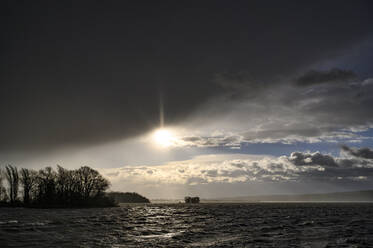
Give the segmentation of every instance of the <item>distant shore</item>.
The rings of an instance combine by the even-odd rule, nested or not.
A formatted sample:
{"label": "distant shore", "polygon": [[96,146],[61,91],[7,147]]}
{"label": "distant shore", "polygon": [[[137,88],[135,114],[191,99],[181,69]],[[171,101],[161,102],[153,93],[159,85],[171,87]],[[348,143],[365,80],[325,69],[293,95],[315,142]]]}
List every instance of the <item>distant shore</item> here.
{"label": "distant shore", "polygon": [[[201,203],[280,203],[285,202],[292,203],[290,202],[298,203],[296,202],[303,203],[309,202],[320,203],[333,203],[364,202],[368,203],[373,202],[373,190],[367,190],[363,191],[339,192],[328,193],[314,194],[290,194],[268,195],[263,195],[245,196],[235,197],[213,198],[201,198]],[[183,199],[152,199],[152,203],[183,203]]]}

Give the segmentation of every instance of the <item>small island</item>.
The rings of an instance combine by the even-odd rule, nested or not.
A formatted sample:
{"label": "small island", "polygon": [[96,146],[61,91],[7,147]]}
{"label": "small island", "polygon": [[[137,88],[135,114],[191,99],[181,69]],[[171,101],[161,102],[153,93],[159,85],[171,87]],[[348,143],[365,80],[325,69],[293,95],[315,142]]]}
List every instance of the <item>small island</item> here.
{"label": "small island", "polygon": [[194,197],[186,196],[184,199],[185,203],[189,204],[193,203],[192,204],[198,203],[200,202],[200,198],[198,197]]}
{"label": "small island", "polygon": [[[7,207],[53,208],[100,207],[114,207],[123,202],[150,203],[148,199],[136,193],[106,192],[111,183],[106,179],[97,171],[87,166],[81,167],[72,171],[57,165],[57,172],[51,167],[47,167],[38,171],[25,168],[18,169],[13,166],[9,165],[2,169],[0,167],[0,206]],[[4,180],[7,186],[2,185]]]}

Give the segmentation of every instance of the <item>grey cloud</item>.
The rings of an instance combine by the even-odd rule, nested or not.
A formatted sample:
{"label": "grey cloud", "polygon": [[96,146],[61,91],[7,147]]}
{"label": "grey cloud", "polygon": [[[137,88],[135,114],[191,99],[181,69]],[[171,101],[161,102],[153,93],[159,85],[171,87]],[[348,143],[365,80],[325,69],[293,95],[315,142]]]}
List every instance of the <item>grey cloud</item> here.
{"label": "grey cloud", "polygon": [[319,165],[325,167],[338,167],[338,165],[333,157],[329,155],[324,155],[318,152],[312,153],[308,153],[294,152],[290,155],[289,159],[292,163],[298,166],[299,165]]}
{"label": "grey cloud", "polygon": [[237,131],[236,135],[241,137],[241,141],[253,143],[286,143],[307,142],[311,143],[320,142],[360,142],[372,138],[360,132],[373,127],[373,113],[371,109],[373,102],[373,84],[369,83],[371,79],[365,79],[346,84],[321,84],[316,87],[298,87],[288,84],[284,81],[284,85],[266,89],[258,94],[255,100],[246,99],[231,105],[216,101],[200,111],[194,118],[206,120],[205,116],[216,111],[221,105],[223,109],[230,105],[230,109],[225,111],[222,117],[214,116],[206,126],[211,129],[222,129],[229,125]]}
{"label": "grey cloud", "polygon": [[323,130],[316,129],[312,128],[307,128],[289,127],[291,128],[286,127],[288,128],[279,129],[263,130],[248,132],[244,133],[245,138],[251,140],[249,139],[262,138],[271,138],[276,139],[289,136],[290,135],[296,135],[310,137],[315,137],[320,136]]}
{"label": "grey cloud", "polygon": [[[343,183],[351,181],[364,181],[373,178],[373,163],[370,161],[351,158],[345,158],[335,157],[317,152],[313,153],[305,152],[293,152],[290,156],[286,158],[288,161],[301,169],[296,172],[296,181],[324,181],[332,183]],[[319,166],[318,169],[304,170],[308,166]]]}
{"label": "grey cloud", "polygon": [[319,71],[313,70],[306,73],[300,77],[296,80],[297,85],[302,86],[308,86],[316,84],[331,83],[346,82],[357,78],[357,77],[356,73],[351,70],[345,70],[337,68],[334,68],[327,71]]}
{"label": "grey cloud", "polygon": [[349,155],[353,156],[357,158],[368,159],[373,159],[373,150],[369,148],[366,147],[362,148],[351,148],[345,145],[344,145],[340,147],[342,148],[341,149]]}
{"label": "grey cloud", "polygon": [[185,137],[184,136],[183,141],[188,142],[199,142],[203,139],[201,137],[197,137],[195,136],[193,137]]}
{"label": "grey cloud", "polygon": [[[322,154],[318,152],[314,153],[310,153],[294,152],[288,158],[290,162],[297,166],[319,165],[324,169],[303,172],[298,174],[298,180],[303,181],[308,181],[312,180],[319,181],[326,181],[334,183],[342,183],[354,181],[362,181],[371,180],[373,177],[373,162],[365,159],[347,158],[337,158],[330,155]],[[351,150],[351,148],[344,146],[341,150]],[[363,150],[371,150],[368,148],[363,148]]]}
{"label": "grey cloud", "polygon": [[199,147],[239,147],[242,140],[242,136],[236,135],[232,135],[227,134],[227,135],[204,136],[200,136],[182,137],[181,140],[181,146]]}
{"label": "grey cloud", "polygon": [[213,80],[216,84],[224,89],[224,95],[230,100],[254,99],[260,95],[268,86],[264,81],[260,81],[254,78],[253,76],[246,72],[240,71],[242,72],[235,72],[227,73],[229,72],[222,73],[215,75],[214,80]]}

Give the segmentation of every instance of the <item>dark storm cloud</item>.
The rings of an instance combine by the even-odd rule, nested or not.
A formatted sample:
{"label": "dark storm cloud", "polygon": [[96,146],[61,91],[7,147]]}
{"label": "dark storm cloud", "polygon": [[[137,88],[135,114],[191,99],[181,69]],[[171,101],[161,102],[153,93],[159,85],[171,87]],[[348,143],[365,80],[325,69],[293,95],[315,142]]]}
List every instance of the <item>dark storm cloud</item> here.
{"label": "dark storm cloud", "polygon": [[373,150],[369,148],[365,147],[361,148],[351,148],[347,146],[343,145],[341,148],[344,152],[351,156],[358,158],[367,159],[373,159]]}
{"label": "dark storm cloud", "polygon": [[[373,176],[373,164],[371,160],[367,159],[369,156],[339,157],[335,157],[317,152],[313,153],[305,152],[294,152],[287,158],[288,161],[297,166],[321,166],[322,169],[316,170],[310,170],[298,173],[299,177],[298,180],[306,181],[309,180],[326,181],[343,184],[349,181],[363,181],[370,180]],[[344,145],[341,150],[346,152],[353,151],[369,151],[373,151],[369,148],[354,149]]]}
{"label": "dark storm cloud", "polygon": [[327,167],[337,167],[338,165],[333,157],[329,155],[325,155],[318,152],[314,153],[308,153],[294,152],[290,154],[289,160],[295,165],[319,165]]}
{"label": "dark storm cloud", "polygon": [[[182,1],[91,2],[80,2],[68,3],[62,1],[40,5],[33,2],[9,2],[2,5],[1,75],[0,106],[1,125],[0,132],[0,150],[46,149],[71,145],[94,144],[133,136],[156,127],[159,121],[159,94],[164,97],[166,124],[173,124],[181,121],[209,99],[226,93],[228,88],[248,90],[270,88],[276,77],[290,75],[304,67],[327,58],[338,56],[341,52],[365,39],[371,32],[371,4],[365,1],[342,3],[338,1],[300,3],[296,1],[267,3],[240,1]],[[250,75],[251,81],[239,81],[236,76],[229,85],[216,83],[214,76],[226,72],[235,76],[247,71]]]}
{"label": "dark storm cloud", "polygon": [[319,71],[313,70],[306,73],[302,76],[297,79],[296,83],[301,86],[308,86],[316,84],[328,83],[345,82],[357,78],[357,76],[353,71],[349,70],[344,70],[336,68],[325,71]]}
{"label": "dark storm cloud", "polygon": [[[237,136],[241,142],[258,143],[283,143],[288,144],[298,142],[316,143],[321,142],[335,142],[339,143],[354,142],[360,142],[371,139],[370,135],[363,132],[373,127],[373,113],[371,109],[373,102],[373,82],[371,77],[366,79],[357,79],[351,82],[341,83],[325,83],[315,84],[309,87],[298,87],[285,79],[282,84],[261,88],[245,94],[233,104],[225,99],[231,99],[229,95],[211,103],[197,115],[195,119],[203,119],[214,117],[209,127],[213,130],[223,129],[228,126],[233,127],[237,132],[228,134]],[[220,115],[224,111],[224,115]]]}

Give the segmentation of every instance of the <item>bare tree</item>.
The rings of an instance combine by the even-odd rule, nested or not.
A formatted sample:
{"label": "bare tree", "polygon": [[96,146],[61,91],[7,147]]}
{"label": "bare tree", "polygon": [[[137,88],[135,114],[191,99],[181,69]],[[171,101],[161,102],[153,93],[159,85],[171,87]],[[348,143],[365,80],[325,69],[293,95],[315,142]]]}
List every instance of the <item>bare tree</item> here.
{"label": "bare tree", "polygon": [[58,165],[57,166],[57,172],[56,187],[57,199],[60,204],[67,205],[71,204],[72,200],[72,199],[76,193],[75,194],[74,181],[74,171],[68,170]]}
{"label": "bare tree", "polygon": [[8,182],[9,188],[9,193],[10,201],[12,204],[16,201],[18,196],[19,180],[18,170],[17,167],[14,167],[10,165],[9,165],[7,166],[6,167],[5,176]]}
{"label": "bare tree", "polygon": [[[24,168],[19,170],[11,165],[7,165],[4,170],[0,170],[0,201],[8,201],[9,198],[12,205],[17,201],[19,184],[20,182],[23,190],[23,202],[26,206],[31,203],[35,206],[113,206],[115,202],[104,194],[110,185],[109,181],[100,175],[98,171],[86,166],[76,170],[69,170],[57,165],[57,172],[50,167],[47,167],[38,171]],[[2,182],[5,177],[9,187],[3,187]]]}
{"label": "bare tree", "polygon": [[7,197],[6,192],[6,191],[3,185],[4,173],[1,167],[0,169],[0,201],[5,201]]}
{"label": "bare tree", "polygon": [[36,182],[36,173],[35,171],[24,168],[23,167],[20,171],[21,175],[21,179],[20,180],[23,187],[23,198],[24,204],[29,204],[30,202],[31,194]]}
{"label": "bare tree", "polygon": [[38,190],[37,195],[37,199],[40,203],[44,204],[50,203],[54,203],[56,194],[56,173],[51,167],[47,167],[44,169],[39,170],[37,178]]}
{"label": "bare tree", "polygon": [[109,182],[104,178],[95,170],[87,166],[84,166],[77,170],[77,175],[79,176],[79,180],[78,181],[80,184],[81,191],[83,199],[88,199],[89,197],[93,197],[98,195],[106,190],[109,186]]}

